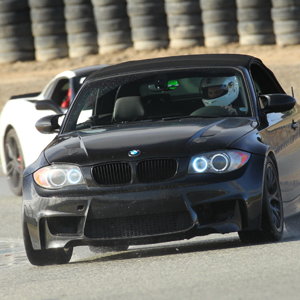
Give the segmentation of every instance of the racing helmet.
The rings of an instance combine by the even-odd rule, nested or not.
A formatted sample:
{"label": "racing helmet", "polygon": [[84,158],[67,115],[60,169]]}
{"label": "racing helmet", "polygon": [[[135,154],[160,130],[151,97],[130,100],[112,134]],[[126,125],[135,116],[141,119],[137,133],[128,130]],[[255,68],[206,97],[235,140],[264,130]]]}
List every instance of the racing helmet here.
{"label": "racing helmet", "polygon": [[201,81],[200,88],[200,93],[202,97],[203,104],[206,106],[228,106],[237,99],[239,92],[239,86],[238,81],[236,76],[230,76],[228,77],[213,77],[205,78]]}

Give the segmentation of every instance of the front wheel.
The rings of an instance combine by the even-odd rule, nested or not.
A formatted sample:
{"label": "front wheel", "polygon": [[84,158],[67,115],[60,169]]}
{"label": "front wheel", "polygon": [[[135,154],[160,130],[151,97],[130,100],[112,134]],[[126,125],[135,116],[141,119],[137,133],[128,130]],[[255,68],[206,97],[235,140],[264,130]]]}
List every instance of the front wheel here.
{"label": "front wheel", "polygon": [[11,190],[15,195],[20,196],[22,193],[22,179],[24,168],[24,161],[22,151],[18,137],[14,129],[10,129],[7,133],[5,137],[5,142],[4,147],[6,164],[8,183]]}
{"label": "front wheel", "polygon": [[272,159],[268,158],[267,160],[264,177],[264,183],[262,205],[262,215],[261,230],[249,231],[242,231],[238,233],[241,241],[247,243],[268,242],[272,242],[279,241],[282,237],[283,233],[284,221],[283,207],[280,187],[277,170],[274,163]]}
{"label": "front wheel", "polygon": [[67,248],[47,249],[39,250],[35,250],[33,249],[28,229],[27,225],[24,221],[23,226],[23,236],[25,249],[28,259],[29,260],[31,264],[39,266],[47,265],[60,264],[65,264],[69,262],[72,256],[73,251],[73,247]]}

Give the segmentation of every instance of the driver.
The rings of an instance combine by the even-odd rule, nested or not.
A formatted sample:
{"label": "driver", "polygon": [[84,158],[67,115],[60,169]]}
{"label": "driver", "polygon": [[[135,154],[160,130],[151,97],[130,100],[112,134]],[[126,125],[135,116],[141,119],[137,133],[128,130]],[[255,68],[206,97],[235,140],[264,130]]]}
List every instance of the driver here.
{"label": "driver", "polygon": [[237,114],[236,110],[232,105],[234,101],[238,98],[239,92],[239,86],[238,81],[236,76],[231,76],[229,77],[213,77],[205,78],[201,81],[200,88],[200,94],[202,98],[202,101],[205,107],[212,106],[216,106],[221,107],[227,110],[231,114]]}

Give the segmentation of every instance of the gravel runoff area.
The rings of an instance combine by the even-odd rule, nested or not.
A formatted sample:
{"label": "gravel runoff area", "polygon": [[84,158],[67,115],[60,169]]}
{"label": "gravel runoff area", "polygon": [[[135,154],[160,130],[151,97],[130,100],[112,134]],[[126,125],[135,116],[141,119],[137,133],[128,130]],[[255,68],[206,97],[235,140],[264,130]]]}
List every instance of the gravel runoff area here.
{"label": "gravel runoff area", "polygon": [[97,64],[113,64],[131,60],[159,57],[192,54],[217,53],[236,53],[252,55],[261,58],[266,65],[272,69],[288,94],[292,85],[295,92],[295,96],[300,99],[300,45],[282,47],[273,45],[271,46],[242,46],[235,44],[222,47],[215,48],[197,47],[179,50],[177,49],[164,49],[152,51],[137,51],[131,48],[124,51],[111,54],[95,55],[91,55],[80,58],[67,58],[43,62],[30,61],[28,62],[18,62],[10,64],[0,64],[0,110],[7,100],[13,95],[35,92],[40,91],[49,80],[56,74],[67,69],[73,69],[79,67]]}

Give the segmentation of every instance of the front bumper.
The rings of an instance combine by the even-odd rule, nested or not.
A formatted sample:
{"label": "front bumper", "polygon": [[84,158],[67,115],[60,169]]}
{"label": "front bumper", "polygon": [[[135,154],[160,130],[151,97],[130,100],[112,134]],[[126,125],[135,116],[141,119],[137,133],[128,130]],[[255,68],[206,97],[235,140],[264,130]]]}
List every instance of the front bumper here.
{"label": "front bumper", "polygon": [[142,244],[161,242],[191,238],[198,235],[204,235],[212,233],[227,233],[250,229],[258,229],[260,225],[262,189],[264,158],[259,156],[253,156],[245,168],[226,177],[225,182],[221,176],[217,179],[208,177],[204,179],[197,175],[191,175],[176,181],[152,184],[138,184],[115,188],[86,187],[75,190],[68,190],[57,192],[41,190],[34,183],[31,175],[24,177],[23,198],[23,211],[24,221],[27,225],[34,249],[45,249],[69,246],[87,245]]}

